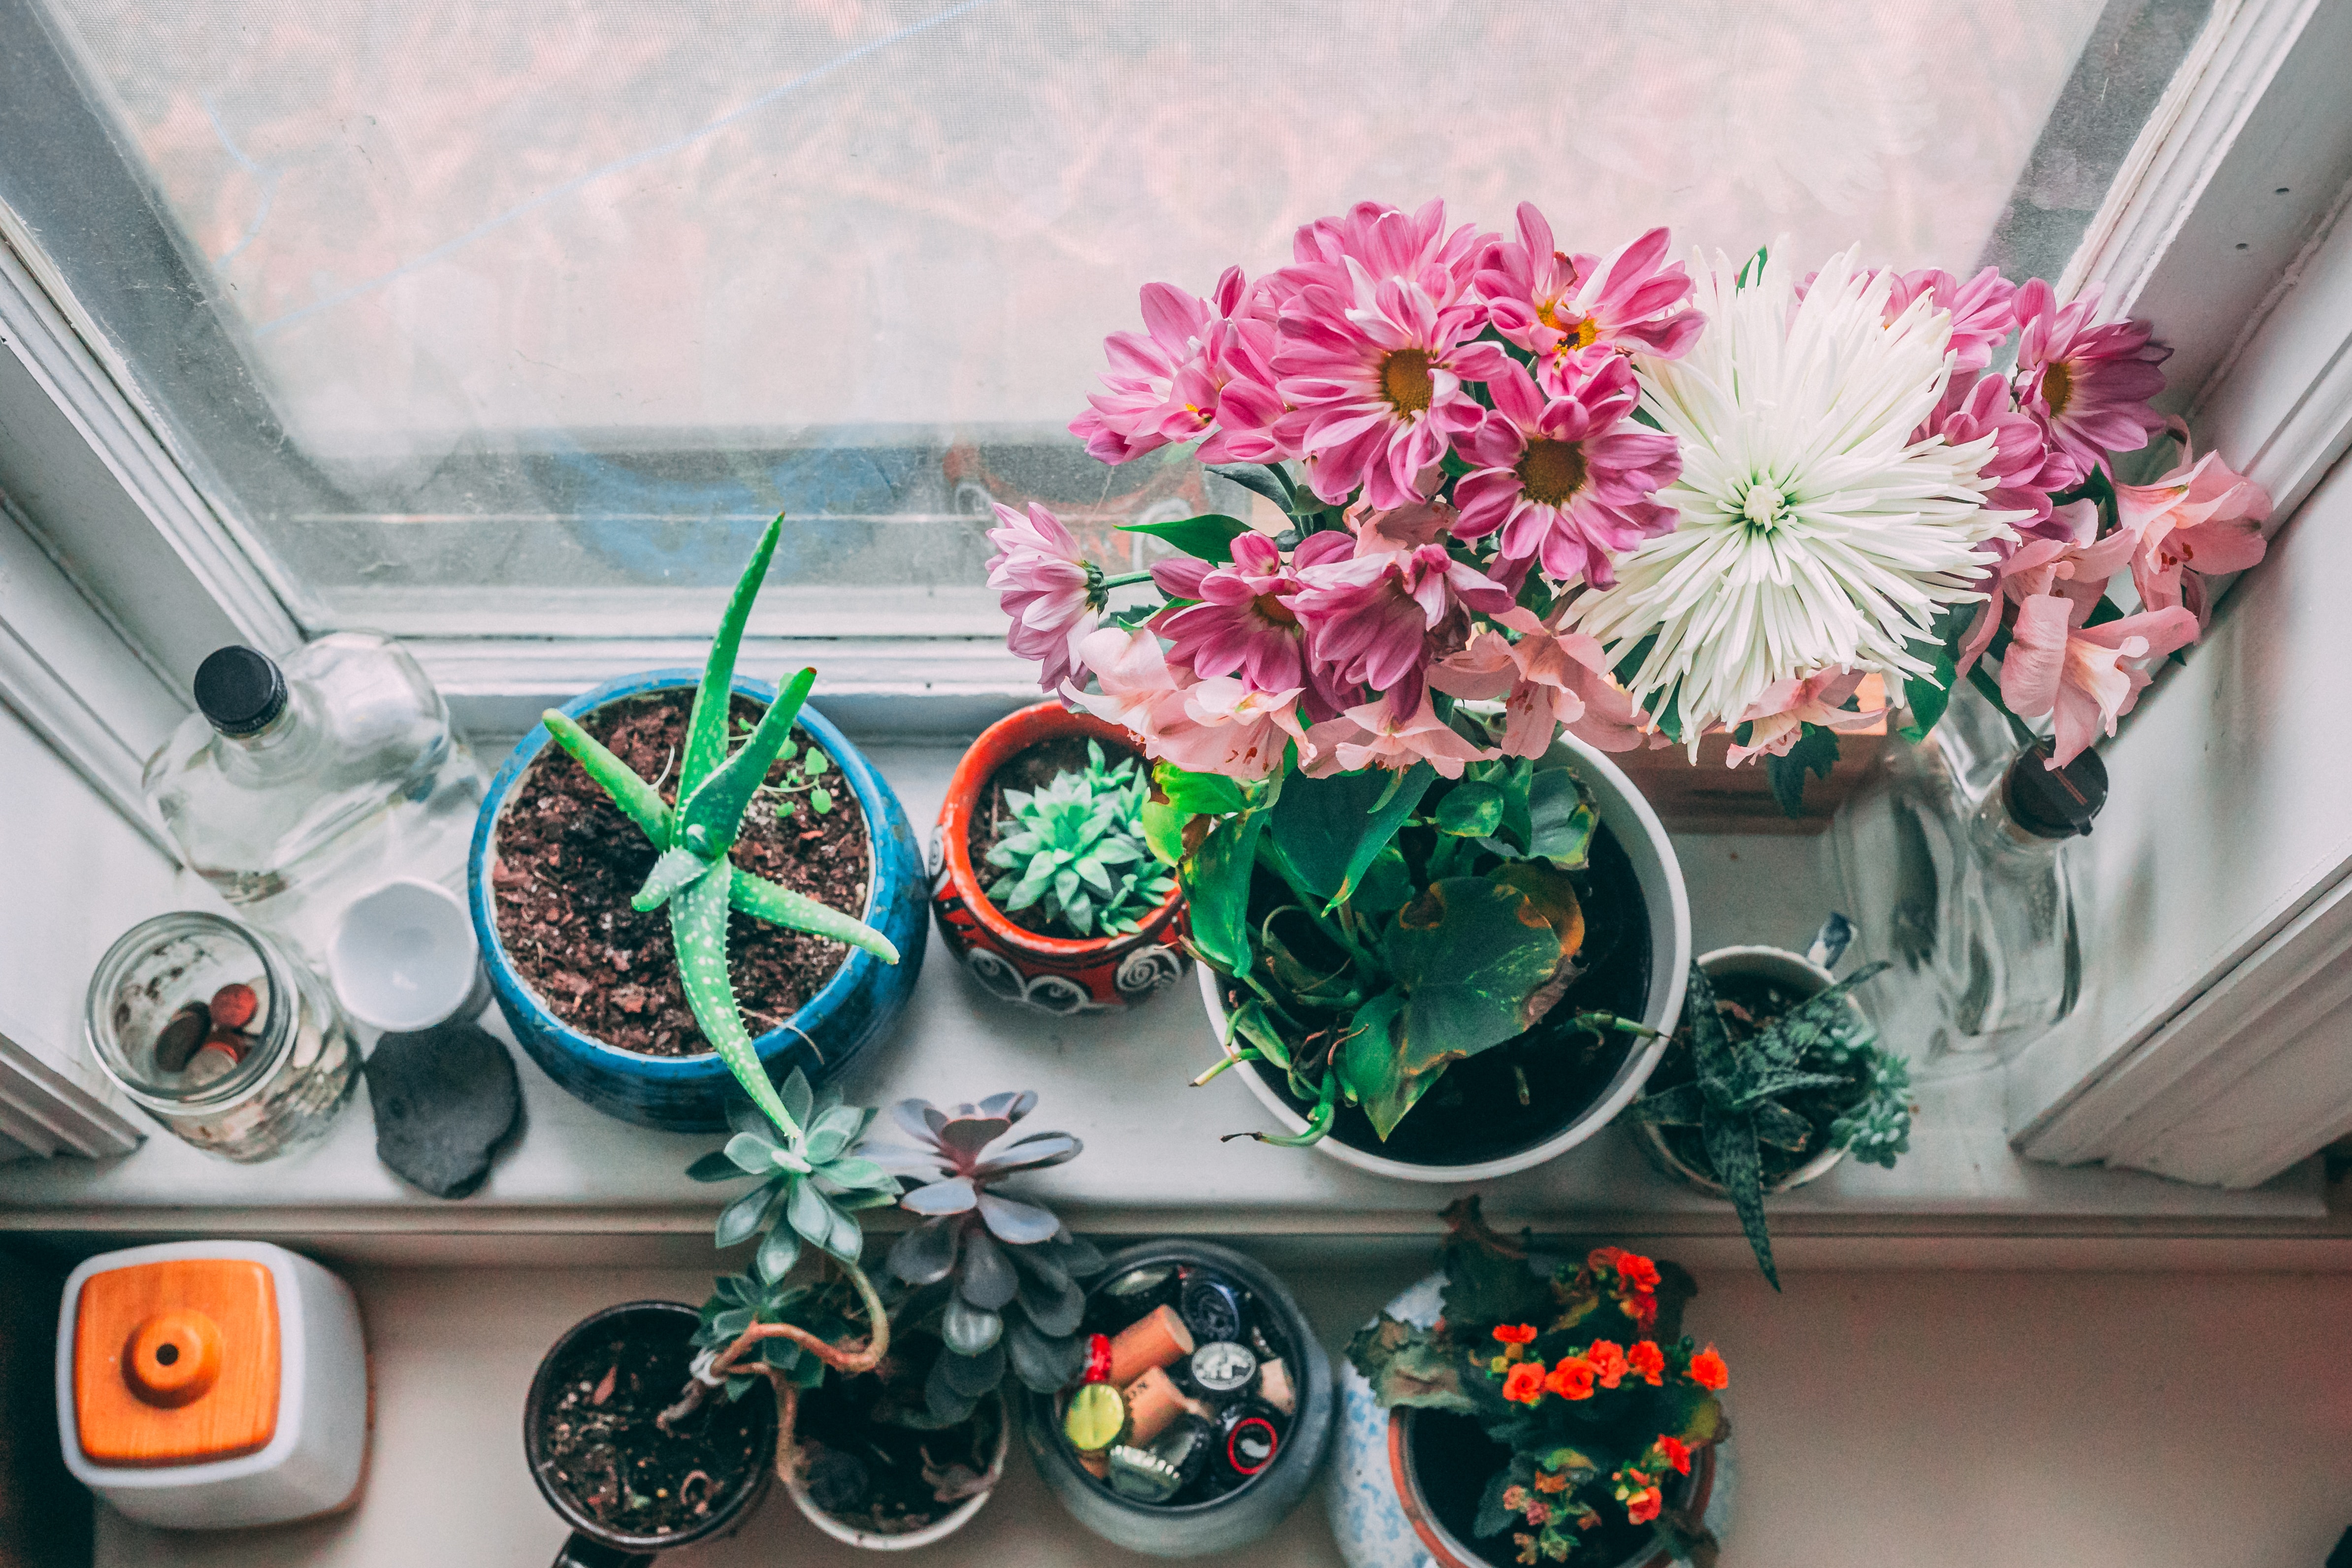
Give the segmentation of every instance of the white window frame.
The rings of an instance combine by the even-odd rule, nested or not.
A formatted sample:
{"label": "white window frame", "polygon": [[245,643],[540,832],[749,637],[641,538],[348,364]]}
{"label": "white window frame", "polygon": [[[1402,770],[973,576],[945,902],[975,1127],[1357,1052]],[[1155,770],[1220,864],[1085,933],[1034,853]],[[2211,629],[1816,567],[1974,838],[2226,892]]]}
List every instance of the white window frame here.
{"label": "white window frame", "polygon": [[[2352,1127],[2352,1066],[2331,1072],[2315,1065],[2351,1026],[2352,969],[2335,962],[2352,940],[2352,790],[2290,826],[2317,847],[2305,867],[2245,896],[2249,913],[2224,930],[2192,931],[2202,909],[2158,914],[2160,968],[2134,959],[2149,929],[2114,919],[2118,890],[2145,865],[2173,878],[2174,802],[2193,798],[2210,770],[2209,710],[2252,637],[2245,594],[2225,603],[2208,644],[2149,693],[2111,752],[2119,786],[2084,856],[2095,902],[2086,929],[2084,1005],[2006,1068],[2010,1124],[2021,1152],[2044,1160],[2126,1163],[2200,1181],[2253,1185]],[[2200,438],[2271,489],[2284,523],[2352,441],[2352,221],[2343,221],[2352,149],[2341,84],[2352,79],[2352,0],[2221,0],[2063,277],[2063,294],[2098,284],[2110,309],[2154,318],[2176,349],[2168,371]],[[210,647],[232,639],[282,650],[301,635],[282,595],[125,387],[133,384],[60,279],[42,273],[0,215],[0,474],[11,481],[0,528],[0,569],[26,585],[0,602],[0,693],[146,832],[134,764],[184,709],[176,680]],[[963,734],[1035,691],[1032,669],[992,638],[751,638],[744,657],[758,669],[816,664],[827,709],[863,734]],[[632,669],[698,663],[705,646],[694,637],[445,637],[411,639],[464,725],[480,735],[519,734],[544,707]],[[2294,1101],[2299,1113],[2232,1135],[2230,1120],[2257,1092]],[[2352,759],[2326,714],[2311,714],[2309,742]],[[81,595],[47,619],[26,607],[67,583]],[[2218,835],[2207,872],[2227,873],[2227,835]]]}

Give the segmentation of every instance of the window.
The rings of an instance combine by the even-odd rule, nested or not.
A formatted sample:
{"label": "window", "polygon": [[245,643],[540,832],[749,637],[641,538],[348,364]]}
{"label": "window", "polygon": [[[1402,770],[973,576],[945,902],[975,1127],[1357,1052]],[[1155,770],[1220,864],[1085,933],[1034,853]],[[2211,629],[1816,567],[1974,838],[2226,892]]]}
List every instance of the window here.
{"label": "window", "polygon": [[1368,195],[1411,205],[1435,193],[1488,227],[1533,198],[1574,247],[1602,250],[1661,221],[1685,245],[1744,249],[1779,236],[1809,256],[1857,241],[1876,260],[2057,274],[2204,20],[2210,0],[1721,0],[1717,3],[1246,5],[1240,0],[805,0],[793,7],[579,1],[522,8],[422,0],[161,8],[127,0],[0,0],[15,100],[47,155],[6,160],[0,195],[121,353],[188,468],[309,629],[359,623],[411,635],[700,635],[761,523],[780,508],[795,517],[755,632],[993,637],[1002,622],[980,579],[989,500],[1044,499],[1084,531],[1247,500],[1173,454],[1106,471],[1065,434],[1148,277],[1206,289],[1224,265],[1279,265],[1297,224]]}

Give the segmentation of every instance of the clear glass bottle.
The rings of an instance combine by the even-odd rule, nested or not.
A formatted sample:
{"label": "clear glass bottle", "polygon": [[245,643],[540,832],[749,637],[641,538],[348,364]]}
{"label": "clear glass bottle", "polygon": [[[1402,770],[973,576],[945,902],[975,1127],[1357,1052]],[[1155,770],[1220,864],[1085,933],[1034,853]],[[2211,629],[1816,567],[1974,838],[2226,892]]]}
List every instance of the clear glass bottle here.
{"label": "clear glass bottle", "polygon": [[1885,1039],[1930,1072],[1988,1065],[2045,1031],[2072,1012],[2080,993],[2081,952],[2065,843],[2089,830],[2107,792],[2105,772],[2096,752],[2086,752],[2063,770],[2050,770],[2047,740],[2021,749],[1998,710],[1964,688],[1927,741],[1915,747],[1890,737],[1877,773],[1842,806],[1827,835],[1835,884],[1854,924],[1854,955],[1863,962],[1885,959],[1894,966],[1857,992]]}
{"label": "clear glass bottle", "polygon": [[200,666],[194,686],[199,709],[148,762],[144,786],[191,864],[252,922],[286,938],[312,966],[321,966],[338,920],[352,900],[394,878],[422,878],[463,893],[470,835],[488,784],[482,768],[451,730],[446,704],[415,659],[388,637],[342,631],[320,637],[279,663],[245,647],[219,649]]}
{"label": "clear glass bottle", "polygon": [[240,1163],[265,1161],[321,1136],[354,1090],[359,1058],[349,1030],[324,983],[265,935],[225,917],[179,911],[146,921],[117,941],[96,967],[86,999],[85,1030],[96,1061],[117,1086],[176,1135],[195,1146]]}

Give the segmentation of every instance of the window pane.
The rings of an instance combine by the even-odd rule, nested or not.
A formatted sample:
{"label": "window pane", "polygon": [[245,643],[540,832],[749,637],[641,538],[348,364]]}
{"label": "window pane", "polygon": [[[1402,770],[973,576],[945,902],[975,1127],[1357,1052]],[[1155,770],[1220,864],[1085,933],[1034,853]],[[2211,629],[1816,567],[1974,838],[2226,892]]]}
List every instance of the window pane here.
{"label": "window pane", "polygon": [[[1174,454],[1108,471],[1063,432],[1096,383],[1104,333],[1133,324],[1138,284],[1162,278],[1204,292],[1223,268],[1280,265],[1296,225],[1368,195],[1410,206],[1442,193],[1457,218],[1504,228],[1517,199],[1537,201],[1570,248],[1603,250],[1661,221],[1687,244],[1745,250],[1780,237],[1804,257],[1858,242],[1877,261],[1969,268],[2000,234],[2069,246],[2114,166],[2036,144],[2049,124],[2121,155],[2204,8],[2127,4],[2105,23],[2097,0],[1726,0],[1722,3],[1254,5],[1244,0],[811,0],[758,6],[588,0],[513,8],[457,0],[224,0],[200,7],[49,0],[102,121],[144,175],[189,271],[179,286],[206,331],[121,338],[159,384],[206,353],[250,377],[263,414],[182,430],[224,501],[299,592],[307,618],[412,632],[699,632],[761,524],[780,507],[795,518],[762,608],[767,631],[991,636],[1000,622],[980,583],[988,500],[1044,499],[1086,531],[1247,501]],[[2125,20],[2169,26],[2114,104],[2068,100]],[[64,161],[45,177],[89,203],[89,174]],[[82,290],[71,234],[42,238]]]}

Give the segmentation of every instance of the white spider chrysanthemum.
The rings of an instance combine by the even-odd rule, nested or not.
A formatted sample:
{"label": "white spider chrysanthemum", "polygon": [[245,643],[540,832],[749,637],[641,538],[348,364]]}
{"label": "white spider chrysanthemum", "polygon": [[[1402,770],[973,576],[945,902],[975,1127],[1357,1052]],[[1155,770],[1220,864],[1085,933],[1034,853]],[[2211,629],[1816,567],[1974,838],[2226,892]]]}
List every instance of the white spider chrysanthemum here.
{"label": "white spider chrysanthemum", "polygon": [[1643,408],[1681,442],[1681,478],[1654,499],[1681,514],[1673,531],[1645,541],[1616,563],[1617,584],[1578,601],[1572,618],[1621,660],[1645,637],[1656,638],[1627,681],[1634,699],[1655,712],[1672,692],[1681,733],[1692,743],[1710,726],[1738,723],[1774,681],[1838,668],[1881,672],[1897,703],[1903,677],[1930,670],[1906,645],[1924,637],[1943,605],[1983,598],[1982,574],[1995,557],[1984,542],[2011,535],[2015,513],[1984,509],[1992,437],[1953,447],[1938,436],[1914,444],[1911,434],[1934,410],[1949,374],[1949,317],[1923,294],[1890,325],[1883,318],[1893,276],[1859,270],[1852,249],[1826,262],[1800,301],[1779,245],[1743,288],[1729,258],[1695,257],[1698,308],[1709,321],[1691,353],[1676,362],[1637,358]]}

